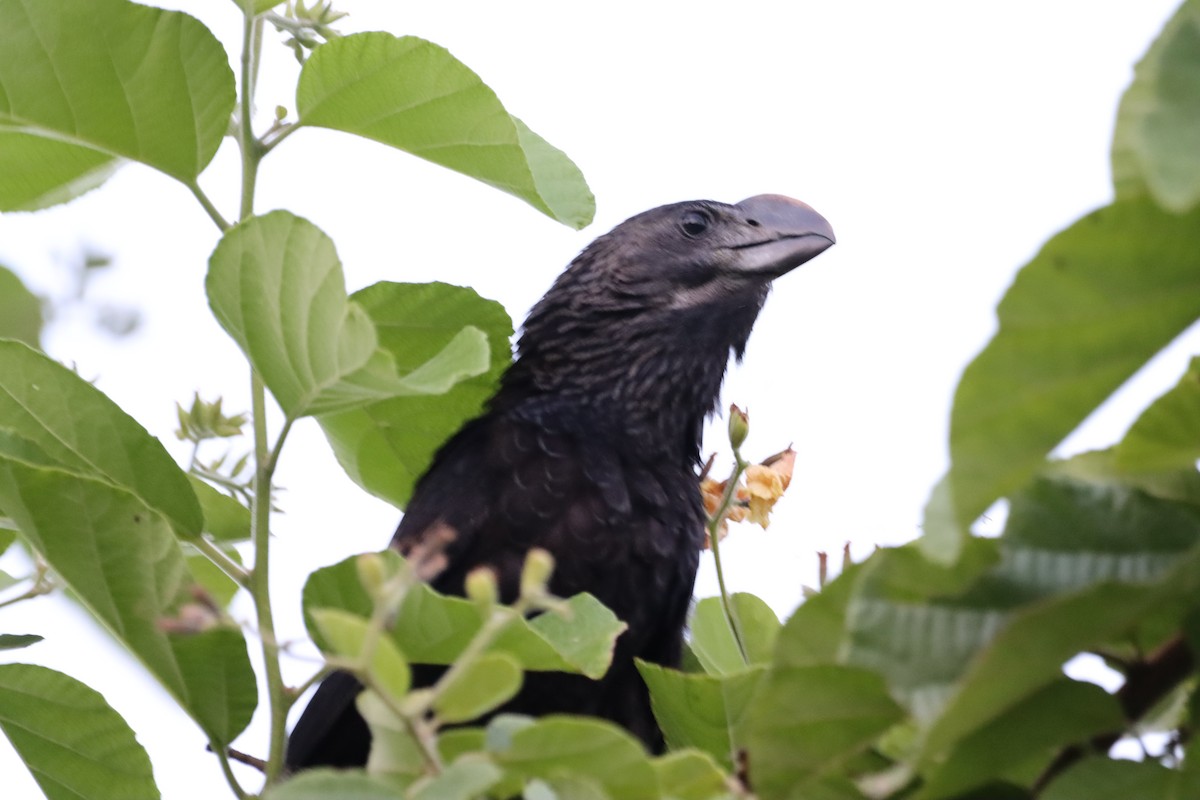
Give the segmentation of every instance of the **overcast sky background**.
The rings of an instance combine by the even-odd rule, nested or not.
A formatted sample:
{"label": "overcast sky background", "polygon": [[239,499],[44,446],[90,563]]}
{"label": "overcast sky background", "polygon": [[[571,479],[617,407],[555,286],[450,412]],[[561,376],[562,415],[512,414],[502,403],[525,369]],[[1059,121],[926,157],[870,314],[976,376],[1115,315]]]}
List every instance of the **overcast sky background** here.
{"label": "overcast sky background", "polygon": [[[959,372],[994,331],[993,307],[1017,270],[1050,235],[1110,198],[1108,150],[1117,102],[1137,60],[1177,4],[1176,0],[1018,0],[1002,6],[953,1],[688,3],[441,2],[419,4],[340,0],[351,16],[339,28],[418,35],[445,46],[493,88],[507,108],[577,162],[598,199],[595,224],[572,232],[505,194],[383,146],[322,130],[301,131],[264,161],[256,210],[287,208],[322,227],[336,242],[351,292],[379,280],[452,282],[501,301],[518,322],[570,259],[593,238],[634,213],[667,202],[704,197],[729,202],[764,192],[804,199],[832,221],[839,244],[778,283],[756,327],[744,364],[731,370],[723,397],[750,410],[752,431],[743,452],[759,458],[793,444],[799,453],[794,481],[768,532],[736,525],[724,551],[731,588],[756,592],[786,616],[816,578],[817,550],[839,551],[848,540],[857,554],[915,537],[929,489],[944,470],[950,403]],[[248,381],[238,351],[208,312],[201,282],[218,233],[185,188],[146,168],[130,165],[101,189],[67,206],[37,215],[0,215],[0,258],[42,294],[58,294],[70,283],[61,263],[89,248],[114,255],[115,268],[95,280],[95,297],[140,308],[145,322],[133,338],[112,340],[77,313],[54,324],[44,342],[51,355],[76,366],[180,456],[173,403],[224,395],[227,410],[248,409]],[[198,730],[70,602],[55,596],[4,609],[0,630],[48,637],[32,649],[0,653],[0,661],[35,661],[72,674],[102,692],[148,747],[165,798],[224,797],[227,790]],[[299,589],[310,570],[387,544],[399,512],[361,492],[341,474],[313,422],[295,428],[277,477],[285,487],[272,567],[282,636],[300,638]],[[1065,445],[1072,450],[1111,443],[1147,401],[1178,379],[1193,348],[1178,343]],[[292,109],[296,64],[269,30],[259,102],[261,131],[277,103]],[[236,216],[237,155],[229,140],[200,182],[228,219]],[[200,16],[236,56],[240,21],[229,0],[158,2]],[[0,743],[0,770],[8,799],[41,796],[6,745]],[[265,726],[260,715],[239,747],[262,755]],[[705,562],[696,593],[716,593],[710,565]],[[286,674],[299,682],[315,665],[296,660]],[[250,604],[235,601],[234,614],[250,621]],[[709,449],[723,447],[723,423],[718,423]],[[12,554],[0,568],[20,569]]]}

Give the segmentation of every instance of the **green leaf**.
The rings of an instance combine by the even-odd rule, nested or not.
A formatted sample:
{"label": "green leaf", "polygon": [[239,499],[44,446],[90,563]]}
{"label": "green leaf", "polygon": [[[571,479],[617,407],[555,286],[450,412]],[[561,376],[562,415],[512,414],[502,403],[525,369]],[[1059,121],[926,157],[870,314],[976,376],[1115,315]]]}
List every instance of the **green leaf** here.
{"label": "green leaf", "polygon": [[508,746],[495,751],[495,760],[507,770],[528,780],[538,778],[549,781],[558,776],[577,776],[594,780],[612,797],[627,800],[649,799],[658,797],[655,771],[640,743],[621,727],[596,719],[550,715],[512,733]]}
{"label": "green leaf", "polygon": [[1091,758],[1077,764],[1048,786],[1039,796],[1043,800],[1130,800],[1137,798],[1160,800],[1185,800],[1200,796],[1200,773],[1169,769],[1157,763]]}
{"label": "green leaf", "polygon": [[759,598],[749,593],[734,593],[729,601],[740,624],[746,654],[745,659],[728,620],[720,597],[703,598],[696,605],[688,625],[691,632],[690,645],[692,651],[706,672],[717,676],[745,671],[747,664],[762,664],[770,662],[780,625],[777,615]]}
{"label": "green leaf", "polygon": [[[39,347],[40,334],[43,324],[42,307],[41,302],[12,271],[0,265],[0,338],[17,340],[35,348]],[[3,140],[0,136],[0,160],[3,159]],[[0,171],[4,165],[0,163]]]}
{"label": "green leaf", "polygon": [[650,693],[652,708],[667,743],[672,750],[694,747],[710,755],[727,769],[735,769],[734,756],[744,745],[739,735],[739,726],[764,671],[761,666],[743,672],[719,676],[684,673],[638,660],[638,669]]}
{"label": "green leaf", "polygon": [[1182,217],[1165,213],[1147,199],[1120,202],[1091,213],[1051,239],[1020,273],[998,308],[1000,330],[964,372],[956,393],[951,424],[951,484],[958,522],[967,526],[997,498],[1018,489],[1037,469],[1047,453],[1152,356],[1200,316],[1200,211]]}
{"label": "green leaf", "polygon": [[1175,387],[1154,401],[1138,418],[1115,449],[1116,464],[1124,470],[1135,472],[1163,472],[1171,470],[1189,470],[1195,473],[1195,465],[1200,456],[1200,356],[1191,361],[1187,370]]}
{"label": "green leaf", "polygon": [[917,544],[924,556],[936,563],[947,565],[955,563],[959,557],[969,533],[958,521],[955,515],[955,509],[949,475],[943,475],[931,492],[923,513],[922,535],[917,539]]}
{"label": "green leaf", "polygon": [[146,666],[176,700],[216,742],[230,742],[248,723],[256,704],[256,687],[244,640],[237,629],[216,628],[189,635],[168,635],[162,623],[176,616],[190,598],[182,552],[166,520],[131,493],[104,481],[22,461],[0,448],[0,505],[15,521],[25,537],[105,628]]}
{"label": "green leaf", "polygon": [[876,673],[853,667],[817,666],[813,667],[775,667],[765,676],[743,722],[743,730],[754,789],[765,800],[801,796],[803,788],[818,781],[823,774],[835,773],[840,765],[866,748],[904,715],[890,696],[882,679]]}
{"label": "green leaf", "polygon": [[776,662],[785,666],[810,666],[836,663],[845,637],[845,624],[846,612],[862,568],[862,563],[851,565],[822,588],[820,592],[804,601],[788,620],[780,633],[775,656]]}
{"label": "green leaf", "polygon": [[1042,470],[1043,476],[1051,478],[1064,478],[1071,481],[1110,487],[1134,488],[1160,499],[1173,500],[1200,508],[1200,473],[1193,467],[1160,472],[1145,472],[1125,470],[1118,466],[1115,456],[1115,447],[1104,450],[1083,452],[1065,460],[1054,460],[1047,463]]}
{"label": "green leaf", "polygon": [[[0,66],[0,127],[61,141],[62,147],[25,151],[44,162],[51,156],[66,161],[65,167],[50,169],[35,177],[20,176],[10,185],[7,173],[0,173],[0,199],[22,206],[104,166],[94,152],[141,161],[186,183],[194,181],[214,155],[226,131],[234,104],[234,80],[224,49],[206,27],[188,15],[118,0],[0,0],[0,50],[6,56]],[[64,155],[67,147],[88,152]]]}
{"label": "green leaf", "polygon": [[158,440],[96,388],[71,371],[21,343],[0,340],[0,428],[6,428],[37,446],[54,462],[60,463],[69,471],[102,479],[130,493],[169,520],[178,534],[187,537],[198,535],[202,527],[202,513],[185,475]]}
{"label": "green leaf", "polygon": [[[193,581],[201,587],[219,607],[227,607],[240,588],[239,584],[222,570],[210,559],[189,543],[183,543],[183,548],[187,570]],[[241,557],[233,547],[220,547],[234,561],[241,563]]]}
{"label": "green leaf", "polygon": [[694,751],[683,751],[670,753],[654,760],[653,765],[658,777],[658,782],[663,795],[674,800],[710,800],[729,796],[729,778],[707,754]]}
{"label": "green leaf", "polygon": [[0,664],[0,726],[49,800],[127,800],[131,798],[159,798],[160,794],[153,777],[150,760],[125,721],[111,708],[100,694],[71,677],[43,667],[23,664]]}
{"label": "green leaf", "polygon": [[[313,609],[310,613],[322,633],[324,640],[329,643],[336,654],[352,659],[360,659],[368,636],[369,622],[362,617],[335,609]],[[379,636],[366,666],[377,685],[395,699],[403,698],[411,685],[411,675],[408,664],[392,640],[385,636]]]}
{"label": "green leaf", "polygon": [[[1091,486],[1043,479],[1014,499],[1002,541],[1002,562],[972,590],[973,602],[986,602],[998,612],[1015,601],[1029,604],[1008,611],[1007,619],[992,618],[991,626],[996,632],[972,659],[949,703],[926,737],[924,759],[939,759],[950,746],[1061,676],[1061,664],[1081,651],[1108,645],[1114,639],[1130,637],[1165,610],[1181,614],[1175,603],[1192,595],[1200,578],[1200,511],[1120,487]],[[943,610],[942,628],[963,628],[971,621]],[[917,650],[932,648],[928,638],[917,640]],[[888,613],[877,613],[879,626],[888,626]],[[913,636],[912,631],[896,631],[896,636]]]}
{"label": "green leaf", "polygon": [[210,305],[219,322],[240,346],[289,418],[348,409],[395,396],[442,394],[462,379],[488,370],[487,342],[484,333],[470,326],[462,328],[440,352],[402,376],[392,355],[378,346],[374,325],[361,307],[347,299],[341,266],[331,240],[315,226],[283,210],[248,220],[227,231],[212,254],[206,284]]}
{"label": "green leaf", "polygon": [[326,769],[308,769],[282,783],[270,787],[263,796],[265,800],[329,800],[334,797],[340,800],[399,800],[405,796],[396,788],[383,779],[367,775],[359,771]]}
{"label": "green leaf", "polygon": [[203,530],[218,541],[230,543],[250,540],[251,521],[249,509],[230,496],[216,489],[206,482],[189,474],[189,481],[200,505],[204,519]]}
{"label": "green leaf", "polygon": [[489,366],[487,371],[459,382],[442,395],[397,397],[341,413],[321,415],[318,420],[342,467],[352,479],[369,492],[400,507],[405,507],[418,477],[424,473],[438,448],[468,420],[481,413],[486,400],[494,393],[499,376],[511,361],[509,339],[513,333],[512,323],[501,304],[481,298],[474,290],[441,283],[411,284],[381,282],[355,293],[351,299],[364,309],[375,325],[380,346],[391,355],[400,371],[414,369],[442,351],[465,326],[472,326],[486,333],[489,350]]}
{"label": "green leaf", "polygon": [[522,800],[612,800],[609,794],[604,791],[596,780],[572,774],[559,774],[549,779],[535,779],[528,782],[521,794]]}
{"label": "green leaf", "polygon": [[22,649],[38,642],[42,641],[44,637],[32,634],[0,634],[0,650],[5,650]]}
{"label": "green leaf", "polygon": [[1200,139],[1200,1],[1188,0],[1178,8],[1135,69],[1134,80],[1123,96],[1118,113],[1112,148],[1112,171],[1118,198],[1136,197],[1149,192],[1158,204],[1173,212],[1184,213],[1200,202],[1200,150],[1195,146]]}
{"label": "green leaf", "polygon": [[368,690],[358,694],[356,706],[371,731],[371,747],[366,767],[369,774],[387,778],[399,787],[405,787],[424,775],[427,765],[420,746],[414,737],[410,725],[395,714],[389,706],[375,693]]}
{"label": "green leaf", "polygon": [[510,115],[480,78],[442,47],[412,36],[398,38],[383,32],[348,35],[319,46],[304,65],[296,92],[300,124],[330,128],[363,136],[395,147],[474,178],[520,198],[552,218],[578,229],[590,223],[594,214],[594,199],[577,167],[567,157]]}
{"label": "green leaf", "polygon": [[[546,612],[531,619],[515,618],[492,644],[490,651],[509,653],[527,670],[551,670],[581,673],[593,678],[602,677],[610,663],[614,641],[626,626],[591,595],[580,594],[565,601],[566,616]],[[450,664],[483,625],[478,606],[464,598],[442,596],[424,583],[406,593],[394,622],[392,636],[410,663]],[[310,613],[316,608],[336,608],[361,616],[370,616],[374,604],[360,582],[353,557],[313,573],[305,584],[303,602],[308,630],[320,647],[329,648]],[[397,570],[402,558],[389,548],[380,554],[389,571]]]}
{"label": "green leaf", "polygon": [[411,800],[472,800],[483,796],[485,792],[499,781],[503,773],[497,766],[481,758],[464,758],[449,766],[438,776],[414,789],[410,794]]}
{"label": "green leaf", "polygon": [[[281,4],[284,0],[250,0],[252,11],[255,15],[264,13]],[[239,9],[245,9],[244,4],[245,0],[231,0]]]}
{"label": "green leaf", "polygon": [[1032,763],[1034,774],[1039,774],[1064,747],[1087,740],[1098,733],[1122,729],[1126,722],[1116,699],[1095,685],[1060,679],[1045,686],[959,742],[946,759],[931,772],[924,786],[916,795],[917,800],[949,800],[960,797],[970,790],[1002,778],[1012,770]]}
{"label": "green leaf", "polygon": [[[599,678],[607,671],[616,637],[627,627],[591,595],[581,594],[571,598],[565,603],[567,617],[546,612],[530,620],[515,618],[493,643],[489,649],[506,652],[518,659],[526,670],[551,670],[581,673],[592,678]],[[482,625],[476,605],[464,599],[439,595],[428,586],[423,585],[406,596],[393,632],[416,663],[447,664],[453,662]]]}
{"label": "green leaf", "polygon": [[449,723],[466,722],[476,719],[499,706],[516,695],[522,684],[522,671],[520,663],[514,657],[502,652],[483,653],[479,658],[464,665],[461,671],[442,687],[434,701],[434,709],[442,721]]}
{"label": "green leaf", "polygon": [[105,153],[65,142],[0,126],[0,186],[0,211],[35,211],[72,200],[99,186],[109,178],[123,162]]}

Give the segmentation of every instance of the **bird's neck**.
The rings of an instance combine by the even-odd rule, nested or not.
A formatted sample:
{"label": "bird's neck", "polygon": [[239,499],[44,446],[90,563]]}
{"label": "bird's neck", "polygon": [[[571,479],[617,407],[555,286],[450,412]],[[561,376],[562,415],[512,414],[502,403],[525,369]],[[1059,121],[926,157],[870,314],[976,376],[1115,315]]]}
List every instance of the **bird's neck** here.
{"label": "bird's neck", "polygon": [[[631,314],[627,320],[538,319],[528,322],[519,357],[506,375],[492,407],[556,427],[579,428],[580,435],[599,435],[626,443],[649,458],[692,464],[698,459],[704,418],[714,409],[731,353],[740,357],[765,295],[756,294],[716,307],[685,309],[652,315]],[[557,324],[562,330],[551,336],[539,328]]]}

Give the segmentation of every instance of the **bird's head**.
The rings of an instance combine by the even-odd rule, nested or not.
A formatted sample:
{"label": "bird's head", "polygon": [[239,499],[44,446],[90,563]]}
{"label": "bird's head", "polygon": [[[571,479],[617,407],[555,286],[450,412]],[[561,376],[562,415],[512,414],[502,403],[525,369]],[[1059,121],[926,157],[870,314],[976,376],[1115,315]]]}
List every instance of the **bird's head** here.
{"label": "bird's head", "polygon": [[575,282],[588,288],[587,297],[598,311],[610,307],[616,310],[680,309],[713,304],[725,304],[748,292],[753,295],[764,293],[771,281],[818,255],[836,242],[830,224],[807,204],[781,195],[759,195],[733,205],[709,201],[692,201],[662,206],[632,217],[595,242],[577,258],[559,282],[565,286]]}
{"label": "bird's head", "polygon": [[658,207],[630,218],[585,248],[530,313],[519,344],[519,360],[509,379],[543,392],[568,394],[623,408],[652,409],[666,404],[703,415],[714,403],[731,351],[740,356],[772,281],[821,253],[836,241],[830,224],[807,204],[781,195],[759,195],[731,205],[712,201],[690,201]]}

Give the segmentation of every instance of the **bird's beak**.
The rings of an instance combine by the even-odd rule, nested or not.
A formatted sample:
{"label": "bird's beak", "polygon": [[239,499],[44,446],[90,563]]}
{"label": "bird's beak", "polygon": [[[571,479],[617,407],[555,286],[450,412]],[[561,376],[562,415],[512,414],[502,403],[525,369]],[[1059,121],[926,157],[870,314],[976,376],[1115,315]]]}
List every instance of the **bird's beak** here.
{"label": "bird's beak", "polygon": [[782,195],[758,195],[735,204],[753,230],[753,240],[736,246],[738,270],[749,273],[760,274],[773,279],[812,259],[836,242],[832,228],[827,220],[805,203]]}

